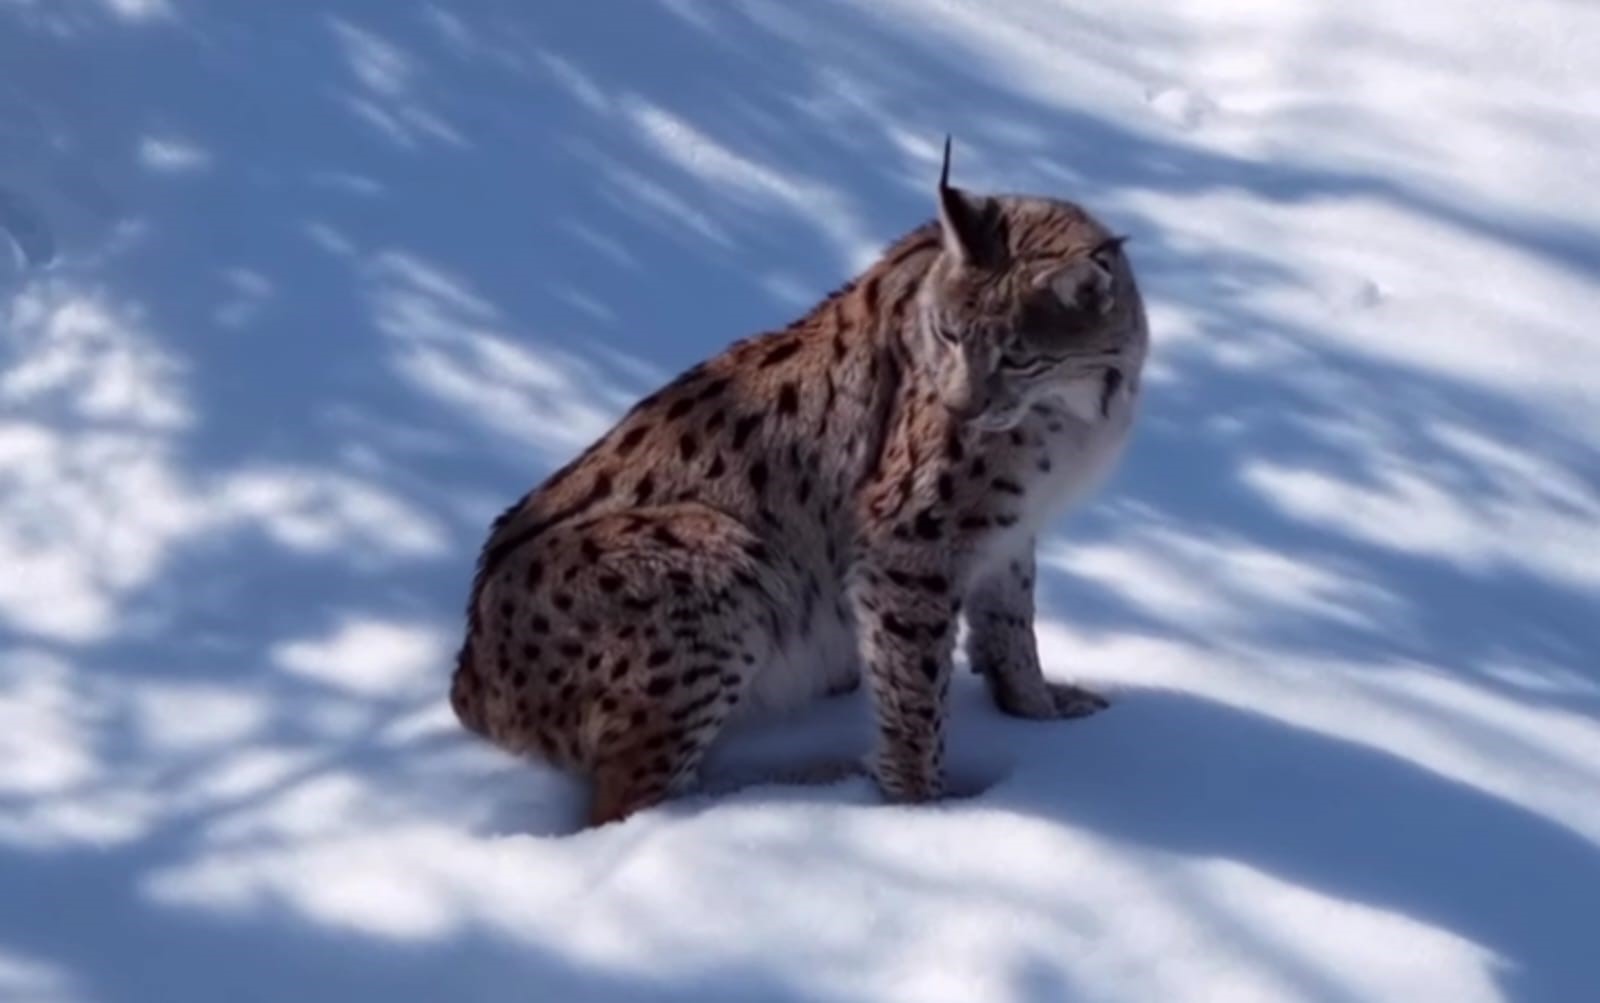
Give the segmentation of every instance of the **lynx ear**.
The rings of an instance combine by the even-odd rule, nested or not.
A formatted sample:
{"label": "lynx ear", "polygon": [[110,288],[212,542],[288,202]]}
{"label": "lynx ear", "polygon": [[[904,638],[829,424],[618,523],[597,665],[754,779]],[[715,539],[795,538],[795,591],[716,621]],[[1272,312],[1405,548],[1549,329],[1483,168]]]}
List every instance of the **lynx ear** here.
{"label": "lynx ear", "polygon": [[1113,279],[1110,271],[1098,261],[1091,257],[1076,261],[1055,272],[1047,281],[1052,292],[1065,308],[1079,312],[1102,315],[1109,313],[1114,305]]}
{"label": "lynx ear", "polygon": [[1005,234],[998,206],[994,200],[968,193],[949,184],[951,138],[946,135],[943,160],[938,189],[940,221],[944,245],[948,253],[963,264],[981,267],[996,265],[1005,253]]}

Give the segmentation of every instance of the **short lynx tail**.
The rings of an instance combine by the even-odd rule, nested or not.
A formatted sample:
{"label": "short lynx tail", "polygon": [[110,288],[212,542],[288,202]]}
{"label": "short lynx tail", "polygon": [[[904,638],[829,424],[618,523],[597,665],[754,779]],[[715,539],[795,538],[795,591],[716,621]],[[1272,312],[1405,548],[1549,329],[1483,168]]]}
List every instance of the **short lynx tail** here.
{"label": "short lynx tail", "polygon": [[471,641],[463,644],[458,655],[457,666],[453,675],[450,693],[450,700],[453,711],[463,726],[480,735],[488,734],[483,703],[484,695],[483,682],[478,674],[472,654]]}

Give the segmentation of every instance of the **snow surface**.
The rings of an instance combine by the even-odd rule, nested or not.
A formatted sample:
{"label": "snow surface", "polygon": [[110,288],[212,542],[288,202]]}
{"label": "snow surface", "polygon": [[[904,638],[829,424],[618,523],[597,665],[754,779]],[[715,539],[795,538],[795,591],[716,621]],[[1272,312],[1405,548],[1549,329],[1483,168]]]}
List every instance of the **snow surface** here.
{"label": "snow surface", "polygon": [[[878,0],[735,3],[342,2],[307,5],[187,0],[0,0],[0,1001],[404,1000],[960,1001],[1067,1000],[1600,1000],[1600,198],[1600,5],[1584,2]],[[950,130],[961,184],[1077,196],[1125,232],[1151,304],[1157,346],[1146,415],[1117,478],[1044,546],[1042,643],[1051,669],[1112,691],[1115,707],[1087,722],[1035,724],[1000,718],[969,676],[957,687],[952,755],[963,797],[916,809],[881,807],[866,783],[745,787],[574,836],[575,789],[459,735],[442,700],[469,569],[489,517],[661,379],[743,334],[782,324],[930,212],[937,150]],[[868,718],[854,697],[730,741],[715,765],[728,778],[864,749]]]}

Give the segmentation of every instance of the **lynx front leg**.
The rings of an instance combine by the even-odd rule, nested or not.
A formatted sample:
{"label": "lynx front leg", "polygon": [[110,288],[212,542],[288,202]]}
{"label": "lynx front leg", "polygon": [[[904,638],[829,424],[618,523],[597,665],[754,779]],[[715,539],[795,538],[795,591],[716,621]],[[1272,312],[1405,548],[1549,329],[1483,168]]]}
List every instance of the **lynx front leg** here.
{"label": "lynx front leg", "polygon": [[978,581],[968,597],[966,614],[969,628],[966,650],[973,669],[985,677],[998,709],[1013,716],[1038,719],[1083,717],[1108,707],[1108,701],[1083,687],[1045,681],[1040,666],[1033,624],[1035,569],[1032,539]]}
{"label": "lynx front leg", "polygon": [[901,553],[873,561],[861,571],[855,591],[856,619],[859,626],[864,669],[874,701],[878,727],[878,743],[872,766],[878,786],[889,800],[904,802],[933,800],[942,794],[942,765],[945,717],[958,605],[947,569],[929,566],[926,554]]}

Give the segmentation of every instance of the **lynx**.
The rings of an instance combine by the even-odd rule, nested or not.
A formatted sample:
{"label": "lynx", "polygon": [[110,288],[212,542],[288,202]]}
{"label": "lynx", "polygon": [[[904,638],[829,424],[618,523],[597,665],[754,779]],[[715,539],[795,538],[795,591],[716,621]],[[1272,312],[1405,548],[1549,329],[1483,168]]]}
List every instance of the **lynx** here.
{"label": "lynx", "polygon": [[967,617],[967,657],[1005,713],[1031,718],[1069,718],[1097,712],[1107,702],[1085,689],[1043,678],[1033,633],[1034,541],[1038,531],[1097,486],[1122,453],[1134,419],[1148,337],[1144,309],[1122,242],[1076,203],[1039,197],[975,194],[950,185],[948,139],[937,191],[938,216],[897,241],[871,267],[785,329],[739,341],[640,401],[601,439],[498,517],[479,558],[450,700],[461,723],[513,753],[537,755],[589,778],[589,825],[618,821],[690,786],[705,751],[733,716],[786,706],[865,680],[875,709],[877,742],[866,767],[888,800],[913,803],[942,795],[946,704],[959,616]]}

